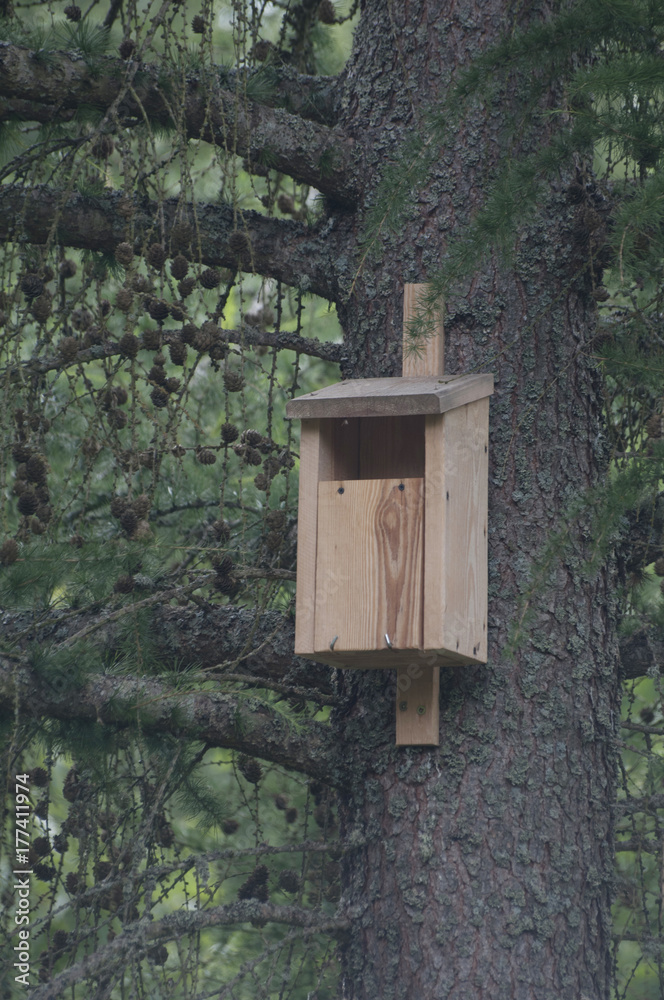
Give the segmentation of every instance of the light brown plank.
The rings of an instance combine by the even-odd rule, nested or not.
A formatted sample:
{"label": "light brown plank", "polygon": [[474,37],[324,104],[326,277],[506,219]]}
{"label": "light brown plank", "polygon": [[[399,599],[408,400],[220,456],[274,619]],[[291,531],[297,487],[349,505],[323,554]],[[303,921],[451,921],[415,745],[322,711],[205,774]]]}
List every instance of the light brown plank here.
{"label": "light brown plank", "polygon": [[286,410],[287,417],[300,419],[354,417],[402,416],[445,412],[493,393],[493,376],[488,373],[462,376],[421,377],[351,380],[339,383],[289,401]]}
{"label": "light brown plank", "polygon": [[444,417],[428,417],[426,429],[427,455],[425,500],[425,530],[424,585],[427,598],[424,614],[424,647],[462,656],[474,662],[486,662],[487,566],[488,398],[448,412]]}
{"label": "light brown plank", "polygon": [[312,652],[314,644],[316,553],[317,535],[317,501],[320,454],[319,420],[304,420],[301,425],[297,557],[295,641],[294,650],[297,655],[307,655]]}
{"label": "light brown plank", "polygon": [[444,335],[442,309],[435,316],[435,327],[431,335],[423,342],[417,344],[417,353],[413,348],[413,342],[408,335],[408,322],[415,317],[427,291],[427,284],[405,283],[404,294],[403,317],[404,315],[402,373],[404,377],[423,375],[442,375],[444,371]]}
{"label": "light brown plank", "polygon": [[388,649],[387,634],[395,650],[422,646],[422,586],[423,510],[422,479],[379,480],[320,482],[318,492],[318,523],[315,632],[314,651],[326,653],[335,636],[334,652],[340,654],[349,651],[371,651]]}
{"label": "light brown plank", "polygon": [[416,745],[439,745],[439,697],[440,667],[427,665],[426,660],[423,666],[415,658],[409,665],[398,670],[397,683],[397,707],[396,746]]}

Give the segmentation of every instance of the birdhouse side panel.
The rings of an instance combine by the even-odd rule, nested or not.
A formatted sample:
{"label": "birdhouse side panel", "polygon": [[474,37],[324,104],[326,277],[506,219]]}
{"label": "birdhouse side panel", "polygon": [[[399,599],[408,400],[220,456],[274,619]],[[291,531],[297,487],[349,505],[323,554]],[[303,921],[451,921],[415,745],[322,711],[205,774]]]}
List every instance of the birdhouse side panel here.
{"label": "birdhouse side panel", "polygon": [[[390,656],[390,643],[394,651],[420,647],[422,636],[423,540],[423,482],[422,478],[323,482],[319,486],[314,652],[329,653],[331,643],[335,653],[383,650]],[[354,666],[351,658],[345,665]]]}
{"label": "birdhouse side panel", "polygon": [[443,651],[466,661],[486,662],[487,570],[488,446],[488,421],[489,399],[485,398],[450,411],[440,416],[427,417],[426,438],[425,579],[424,648]]}
{"label": "birdhouse side panel", "polygon": [[316,556],[317,532],[317,505],[319,472],[321,461],[321,440],[318,420],[303,420],[301,425],[297,557],[295,640],[294,651],[296,655],[310,655],[314,645]]}

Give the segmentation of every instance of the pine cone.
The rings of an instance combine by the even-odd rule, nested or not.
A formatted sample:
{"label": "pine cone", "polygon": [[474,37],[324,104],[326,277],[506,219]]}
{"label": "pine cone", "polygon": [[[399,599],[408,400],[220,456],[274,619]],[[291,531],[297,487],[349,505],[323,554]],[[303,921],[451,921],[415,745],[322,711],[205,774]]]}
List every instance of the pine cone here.
{"label": "pine cone", "polygon": [[283,534],[279,531],[270,531],[266,538],[266,546],[270,552],[278,552],[283,542]]}
{"label": "pine cone", "polygon": [[241,757],[238,762],[238,769],[245,779],[252,784],[258,784],[262,777],[262,768],[259,762],[253,758],[249,757]]}
{"label": "pine cone", "polygon": [[293,894],[299,891],[301,887],[301,880],[299,875],[294,870],[288,869],[284,869],[279,873],[278,880],[278,886],[284,891]]}
{"label": "pine cone", "polygon": [[35,767],[30,773],[30,780],[33,785],[40,788],[47,787],[49,783],[48,773],[44,767]]}
{"label": "pine cone", "polygon": [[26,464],[26,475],[28,480],[36,484],[45,483],[47,471],[45,462],[39,455],[32,455],[28,460]]}
{"label": "pine cone", "polygon": [[37,878],[45,882],[49,882],[53,880],[57,873],[56,869],[52,866],[41,863],[39,863],[33,866],[33,871]]}
{"label": "pine cone", "polygon": [[79,876],[74,872],[69,872],[65,879],[65,887],[67,892],[71,895],[75,895],[79,889]]}
{"label": "pine cone", "polygon": [[229,555],[225,554],[225,555],[217,557],[212,561],[213,566],[218,576],[228,576],[232,572],[233,566],[233,560]]}
{"label": "pine cone", "polygon": [[6,539],[0,547],[0,563],[4,566],[8,566],[16,562],[19,554],[19,544],[13,539]]}
{"label": "pine cone", "polygon": [[117,405],[121,406],[127,403],[128,399],[128,393],[125,387],[120,385],[115,385],[112,389],[112,394]]}
{"label": "pine cone", "polygon": [[231,252],[239,256],[248,251],[249,247],[249,240],[244,232],[235,230],[230,236],[228,242],[228,246]]}
{"label": "pine cone", "polygon": [[664,557],[660,557],[655,561],[654,568],[655,572],[657,576],[664,577]]}
{"label": "pine cone", "polygon": [[241,439],[243,443],[256,447],[263,442],[263,435],[257,430],[250,428],[243,431]]}
{"label": "pine cone", "polygon": [[111,410],[108,415],[108,421],[111,426],[118,430],[126,427],[128,420],[127,415],[123,412],[119,410]]}
{"label": "pine cone", "polygon": [[123,335],[118,344],[121,355],[127,358],[133,359],[137,356],[140,346],[140,344],[137,337],[128,332]]}
{"label": "pine cone", "polygon": [[45,322],[51,314],[52,306],[52,296],[48,291],[44,291],[41,295],[34,299],[31,305],[31,312],[34,317],[40,324]]}
{"label": "pine cone", "polygon": [[179,282],[178,287],[178,292],[183,299],[187,298],[195,288],[195,278],[191,277],[186,277]]}
{"label": "pine cone", "polygon": [[114,496],[110,503],[110,512],[114,518],[119,519],[127,509],[129,506],[130,502],[127,497],[121,496]]}
{"label": "pine cone", "polygon": [[22,278],[20,286],[23,293],[27,299],[34,299],[41,295],[44,290],[44,285],[42,280],[37,274],[29,273]]}
{"label": "pine cone", "polygon": [[130,289],[123,287],[118,290],[116,297],[116,305],[121,311],[126,312],[130,310],[133,304],[133,294]]}
{"label": "pine cone", "polygon": [[200,15],[195,15],[192,20],[192,32],[199,34],[204,34],[206,29],[206,22],[204,17]]}
{"label": "pine cone", "polygon": [[237,392],[241,391],[245,384],[244,376],[239,372],[226,370],[224,373],[223,378],[224,386],[228,392]]}
{"label": "pine cone", "polygon": [[134,260],[134,252],[132,246],[127,242],[122,242],[115,247],[115,257],[118,263],[125,267],[130,266]]}
{"label": "pine cone", "polygon": [[152,350],[158,350],[161,343],[161,334],[159,329],[154,330],[150,329],[143,330],[142,339],[142,344],[145,349]]}
{"label": "pine cone", "polygon": [[184,249],[190,246],[194,235],[194,230],[192,225],[187,222],[178,222],[173,227],[170,233],[170,241],[172,249]]}
{"label": "pine cone", "polygon": [[260,472],[256,475],[254,479],[254,484],[257,490],[264,492],[268,490],[269,485],[269,481],[265,473]]}
{"label": "pine cone", "polygon": [[72,336],[68,336],[61,339],[58,344],[59,352],[64,361],[72,361],[77,357],[79,348],[79,343],[78,339]]}
{"label": "pine cone", "polygon": [[161,270],[167,258],[167,253],[163,246],[159,243],[155,242],[150,246],[145,255],[146,262],[151,266],[157,270]]}
{"label": "pine cone", "polygon": [[51,853],[51,845],[48,837],[42,836],[33,839],[31,846],[39,858],[40,857],[44,857]]}
{"label": "pine cone", "polygon": [[280,509],[273,509],[268,512],[266,516],[266,523],[269,528],[275,530],[279,530],[284,528],[286,521],[286,512]]}
{"label": "pine cone", "polygon": [[186,344],[181,341],[172,341],[169,346],[169,353],[171,362],[176,365],[183,366],[186,364],[187,354],[187,349]]}
{"label": "pine cone", "polygon": [[70,4],[64,8],[64,12],[67,19],[73,22],[77,22],[81,20],[82,14],[81,8],[75,4]]}
{"label": "pine cone", "polygon": [[119,47],[119,53],[122,59],[129,59],[132,55],[135,49],[135,43],[133,39],[124,39]]}
{"label": "pine cone", "polygon": [[138,519],[135,513],[131,507],[127,507],[120,517],[120,524],[124,531],[130,536],[138,525]]}
{"label": "pine cone", "polygon": [[35,492],[29,489],[22,493],[18,500],[17,506],[20,513],[25,516],[29,516],[35,513],[39,505],[39,502]]}
{"label": "pine cone", "polygon": [[229,444],[238,439],[239,433],[238,429],[233,423],[224,423],[221,428],[221,439],[225,444]]}
{"label": "pine cone", "polygon": [[213,450],[205,448],[201,448],[196,455],[197,459],[200,464],[208,466],[216,463],[217,457]]}
{"label": "pine cone", "polygon": [[166,374],[163,366],[155,364],[150,369],[148,372],[148,379],[152,382],[163,386],[166,381]]}
{"label": "pine cone", "polygon": [[180,304],[176,303],[172,303],[169,307],[169,311],[170,315],[176,322],[180,322],[184,320],[185,314]]}
{"label": "pine cone", "polygon": [[222,519],[218,519],[211,525],[216,536],[219,541],[227,541],[230,537],[230,527],[226,521]]}
{"label": "pine cone", "polygon": [[278,810],[283,811],[288,808],[288,800],[286,796],[282,794],[277,794],[274,799],[275,805]]}
{"label": "pine cone", "polygon": [[158,408],[166,407],[168,403],[168,394],[162,387],[155,387],[152,391],[150,397],[154,406]]}
{"label": "pine cone", "polygon": [[148,312],[151,318],[161,323],[169,316],[169,304],[163,301],[155,298],[150,301],[148,308]]}
{"label": "pine cone", "polygon": [[198,336],[200,331],[193,323],[187,323],[182,329],[181,336],[185,344],[192,346],[196,345]]}
{"label": "pine cone", "polygon": [[224,340],[216,340],[210,347],[208,353],[212,361],[217,361],[223,360],[228,354],[228,347]]}
{"label": "pine cone", "polygon": [[186,258],[182,254],[178,254],[172,261],[170,267],[171,274],[173,278],[179,281],[185,278],[189,269],[189,264]]}
{"label": "pine cone", "polygon": [[146,518],[151,508],[151,500],[147,494],[141,494],[133,500],[132,507],[137,517],[140,519]]}
{"label": "pine cone", "polygon": [[287,823],[290,824],[294,823],[298,817],[298,809],[292,807],[285,811],[285,818]]}
{"label": "pine cone", "polygon": [[220,272],[215,268],[209,268],[202,272],[200,276],[200,284],[206,289],[214,289],[220,284],[221,278]]}
{"label": "pine cone", "polygon": [[236,833],[239,828],[239,822],[234,819],[227,819],[221,822],[221,827],[224,834],[228,836]]}
{"label": "pine cone", "polygon": [[77,272],[77,265],[72,259],[65,259],[60,264],[58,270],[61,278],[65,280],[73,277]]}
{"label": "pine cone", "polygon": [[134,589],[135,583],[133,575],[129,574],[118,576],[113,587],[115,592],[124,594],[131,593]]}

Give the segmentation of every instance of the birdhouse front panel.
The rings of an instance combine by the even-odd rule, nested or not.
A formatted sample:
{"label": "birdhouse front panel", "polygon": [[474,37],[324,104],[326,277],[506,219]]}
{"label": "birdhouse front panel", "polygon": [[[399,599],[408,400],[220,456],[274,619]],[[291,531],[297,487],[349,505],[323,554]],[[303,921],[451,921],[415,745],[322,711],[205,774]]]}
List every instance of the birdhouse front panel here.
{"label": "birdhouse front panel", "polygon": [[318,489],[316,596],[313,652],[317,653],[403,649],[418,649],[422,647],[423,595],[424,479],[369,479],[320,482]]}
{"label": "birdhouse front panel", "polygon": [[425,661],[428,666],[486,662],[488,405],[494,382],[491,376],[356,380],[336,385],[289,402],[286,415],[302,419],[299,506],[295,653],[328,663],[356,667],[403,667]]}

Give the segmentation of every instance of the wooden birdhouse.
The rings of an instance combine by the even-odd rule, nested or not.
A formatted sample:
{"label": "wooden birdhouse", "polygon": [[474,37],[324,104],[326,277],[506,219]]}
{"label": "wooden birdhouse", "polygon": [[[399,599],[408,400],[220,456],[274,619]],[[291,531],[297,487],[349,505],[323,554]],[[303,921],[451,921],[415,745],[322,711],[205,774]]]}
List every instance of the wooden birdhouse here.
{"label": "wooden birdhouse", "polygon": [[429,666],[486,662],[488,413],[494,378],[490,375],[350,380],[290,401],[287,416],[302,419],[295,653],[330,665],[365,668],[403,666],[424,655]]}
{"label": "wooden birdhouse", "polygon": [[[292,400],[287,404],[287,417],[301,420],[295,653],[340,668],[396,668],[400,671],[397,719],[397,743],[438,743],[438,666],[487,662],[487,511],[489,398],[493,391],[493,375],[479,374],[463,376],[428,375],[346,381]],[[400,711],[412,715],[412,725],[399,736]],[[422,675],[431,690],[422,690]]]}

